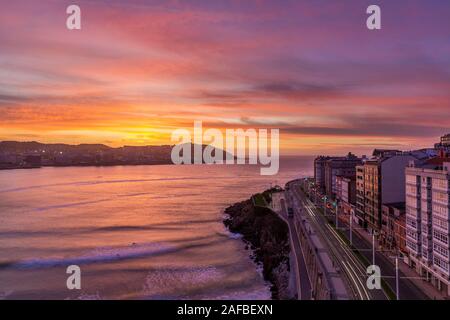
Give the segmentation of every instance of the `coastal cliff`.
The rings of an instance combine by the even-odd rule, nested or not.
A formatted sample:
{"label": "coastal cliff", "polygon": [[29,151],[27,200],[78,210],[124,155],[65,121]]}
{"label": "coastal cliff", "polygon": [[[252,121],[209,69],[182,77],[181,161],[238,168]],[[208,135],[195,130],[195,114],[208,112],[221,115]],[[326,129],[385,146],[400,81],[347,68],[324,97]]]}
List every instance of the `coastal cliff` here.
{"label": "coastal cliff", "polygon": [[[237,203],[225,209],[227,216],[224,220],[224,224],[231,232],[242,234],[243,239],[254,253],[252,256],[255,262],[263,266],[263,273],[264,279],[272,284],[271,290],[272,294],[272,299],[291,299],[293,297],[289,289],[289,257],[290,251],[288,226],[280,217],[270,209],[266,207],[254,204],[251,198],[245,201]],[[270,199],[266,191],[263,196]],[[254,195],[253,199],[257,198]]]}

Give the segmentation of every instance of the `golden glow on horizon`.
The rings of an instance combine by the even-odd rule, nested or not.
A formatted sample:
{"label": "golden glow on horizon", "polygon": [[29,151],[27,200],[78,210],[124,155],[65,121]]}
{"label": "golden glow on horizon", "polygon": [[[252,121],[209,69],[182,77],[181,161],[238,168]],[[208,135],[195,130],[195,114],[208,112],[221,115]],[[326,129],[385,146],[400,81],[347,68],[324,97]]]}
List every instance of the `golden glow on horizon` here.
{"label": "golden glow on horizon", "polygon": [[[294,2],[288,6],[269,1],[263,2],[228,3],[227,8],[204,3],[155,3],[144,7],[108,6],[101,1],[84,3],[86,23],[80,31],[69,32],[61,21],[51,18],[65,11],[65,4],[54,1],[39,1],[39,10],[44,14],[36,16],[37,4],[18,0],[4,5],[0,15],[0,29],[12,31],[0,34],[0,140],[37,141],[49,143],[103,143],[111,146],[171,144],[171,131],[180,128],[191,129],[195,120],[202,120],[205,128],[269,128],[279,128],[281,152],[307,154],[352,152],[363,154],[375,147],[402,148],[431,146],[450,126],[450,119],[441,116],[450,108],[448,76],[442,67],[448,65],[448,50],[435,45],[449,39],[445,23],[437,8],[430,23],[429,16],[418,17],[419,24],[405,26],[401,24],[391,25],[389,34],[381,30],[380,36],[368,35],[364,23],[361,30],[353,28],[359,17],[348,16],[347,5],[324,4],[320,11],[310,2]],[[417,52],[396,46],[407,38],[411,48],[417,45]],[[385,10],[401,14],[405,9],[393,3]],[[333,28],[322,27],[333,23]],[[335,14],[340,10],[347,14]]]}

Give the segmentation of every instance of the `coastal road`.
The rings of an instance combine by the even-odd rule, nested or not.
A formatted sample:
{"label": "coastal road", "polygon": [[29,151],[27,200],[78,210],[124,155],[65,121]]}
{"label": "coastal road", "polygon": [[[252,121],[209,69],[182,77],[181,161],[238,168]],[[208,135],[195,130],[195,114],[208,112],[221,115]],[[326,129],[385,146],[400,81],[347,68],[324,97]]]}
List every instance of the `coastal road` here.
{"label": "coastal road", "polygon": [[288,204],[292,206],[296,215],[303,213],[303,217],[307,218],[321,238],[326,246],[334,262],[339,268],[344,280],[346,283],[350,294],[353,299],[364,300],[384,300],[388,298],[382,290],[369,290],[366,285],[367,278],[366,267],[357,256],[349,247],[343,239],[328,222],[315,205],[311,202],[301,193],[298,185],[294,182],[289,182],[288,187],[287,196]]}
{"label": "coastal road", "polygon": [[[421,290],[399,270],[399,297],[403,300],[426,300],[430,298]],[[375,252],[375,264],[379,266],[381,271],[382,277],[388,284],[394,294],[396,286],[395,269],[394,261],[390,261],[385,255],[379,252]],[[372,243],[354,231],[352,233],[352,239],[353,245],[368,261],[372,261],[372,249],[373,251]],[[341,220],[339,222],[339,229],[349,240],[350,236],[350,229],[348,225]],[[332,217],[333,221],[335,218],[334,213]],[[312,203],[308,198],[307,200],[312,204]]]}
{"label": "coastal road", "polygon": [[[430,298],[413,283],[399,270],[399,295],[401,300],[425,300]],[[395,290],[395,266],[386,256],[379,252],[376,252],[375,259],[375,263],[380,267],[382,278],[389,286],[394,294]],[[357,232],[353,232],[352,235],[353,246],[357,249],[359,253],[365,257],[367,261],[372,261],[372,243],[360,236]],[[295,193],[301,198],[304,205],[315,208],[324,221],[330,222],[323,216],[322,212],[318,212],[317,207],[312,201],[308,199],[298,186],[295,189]],[[340,224],[339,231],[343,233],[348,240],[350,237],[350,231],[349,226],[340,220]],[[346,250],[352,252],[354,251],[346,244]],[[335,219],[335,215],[332,215],[331,220]],[[365,278],[368,277],[364,274]]]}
{"label": "coastal road", "polygon": [[299,240],[295,225],[292,218],[288,217],[286,204],[284,199],[281,199],[281,210],[280,215],[283,220],[288,224],[290,234],[291,244],[291,249],[294,255],[297,272],[296,279],[297,283],[298,300],[311,300],[311,285],[310,280],[304,259]]}

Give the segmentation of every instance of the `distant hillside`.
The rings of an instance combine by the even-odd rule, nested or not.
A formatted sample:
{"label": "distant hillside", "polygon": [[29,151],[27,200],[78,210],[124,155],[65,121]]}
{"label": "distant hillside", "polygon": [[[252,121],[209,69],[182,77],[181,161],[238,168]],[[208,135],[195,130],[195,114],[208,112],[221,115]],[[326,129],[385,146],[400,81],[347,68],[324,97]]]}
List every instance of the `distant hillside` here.
{"label": "distant hillside", "polygon": [[[163,164],[172,164],[171,154],[173,145],[150,146],[126,146],[114,148],[101,144],[81,144],[77,145],[61,144],[47,144],[34,141],[30,142],[2,141],[0,144],[0,169],[21,168],[47,166],[96,166],[119,165],[140,165]],[[192,164],[194,156],[194,144],[189,144],[191,148]],[[202,150],[206,149],[206,145],[202,145]]]}
{"label": "distant hillside", "polygon": [[34,141],[30,142],[4,141],[0,141],[0,152],[33,152],[39,150],[45,150],[50,152],[55,151],[64,151],[68,152],[72,151],[85,152],[96,152],[116,150],[142,151],[149,150],[156,150],[160,149],[165,150],[170,149],[173,147],[168,145],[156,146],[127,146],[115,148],[102,144],[80,144],[76,145],[64,144],[47,144]]}

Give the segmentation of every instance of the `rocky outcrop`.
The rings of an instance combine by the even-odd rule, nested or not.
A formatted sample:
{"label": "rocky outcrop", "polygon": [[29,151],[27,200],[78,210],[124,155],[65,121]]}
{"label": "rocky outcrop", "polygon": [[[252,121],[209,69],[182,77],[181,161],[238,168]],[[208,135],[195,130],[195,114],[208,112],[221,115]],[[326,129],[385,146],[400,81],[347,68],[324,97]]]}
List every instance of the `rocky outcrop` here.
{"label": "rocky outcrop", "polygon": [[288,226],[278,215],[268,208],[254,205],[251,199],[246,201],[240,202],[226,208],[225,212],[227,216],[224,221],[225,226],[227,226],[231,232],[242,234],[244,240],[253,252],[253,257],[256,262],[262,264],[264,279],[272,284],[271,290],[273,299],[288,299],[292,298],[288,290],[289,280],[289,255],[290,251]]}

